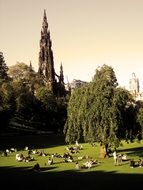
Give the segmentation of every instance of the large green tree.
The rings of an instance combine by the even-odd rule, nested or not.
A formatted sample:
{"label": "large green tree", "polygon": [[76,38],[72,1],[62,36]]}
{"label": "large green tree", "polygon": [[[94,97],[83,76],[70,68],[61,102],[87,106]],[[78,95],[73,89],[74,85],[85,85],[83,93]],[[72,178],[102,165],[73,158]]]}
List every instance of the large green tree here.
{"label": "large green tree", "polygon": [[31,71],[33,72],[35,71],[30,69],[32,68],[26,64],[22,62],[18,62],[14,65],[9,67],[9,69],[8,73],[11,78],[12,76],[12,78],[14,81],[27,80],[25,79],[29,80]]}
{"label": "large green tree", "polygon": [[139,126],[139,138],[143,138],[143,102],[141,101],[137,101],[136,104],[137,110],[136,114],[137,118],[137,122]]}
{"label": "large green tree", "polygon": [[124,117],[127,110],[132,104],[132,98],[128,91],[121,88],[117,88],[118,84],[113,68],[107,65],[103,65],[102,67],[97,69],[92,81],[87,86],[76,89],[72,94],[68,106],[68,116],[65,126],[64,131],[66,135],[66,142],[72,143],[83,138],[86,142],[91,142],[95,141],[100,142],[101,148],[101,152],[100,156],[105,157],[108,153],[109,147],[118,147],[121,139],[125,137],[126,127]]}
{"label": "large green tree", "polygon": [[44,85],[42,79],[38,77],[37,73],[34,70],[31,64],[31,62],[29,66],[26,64],[22,62],[17,62],[16,64],[10,67],[9,68],[8,74],[13,80],[13,86],[16,87],[15,90],[18,91],[17,85],[18,87],[20,83],[21,85],[22,83],[27,86],[32,93],[35,93],[36,89],[40,87],[42,85]]}

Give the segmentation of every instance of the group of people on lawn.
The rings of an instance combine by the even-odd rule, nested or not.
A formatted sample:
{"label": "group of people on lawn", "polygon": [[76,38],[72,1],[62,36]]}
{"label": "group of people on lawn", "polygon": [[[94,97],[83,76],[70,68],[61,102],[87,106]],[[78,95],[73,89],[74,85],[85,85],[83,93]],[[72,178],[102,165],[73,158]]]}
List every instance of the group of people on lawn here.
{"label": "group of people on lawn", "polygon": [[121,155],[123,154],[117,154],[116,149],[113,153],[114,165],[121,165],[122,163],[122,161],[126,161],[127,159],[127,155],[125,154]]}
{"label": "group of people on lawn", "polygon": [[[83,146],[79,145],[77,141],[76,142],[75,146],[69,146],[71,147],[67,146],[65,149],[69,152],[66,152],[62,155],[56,153],[52,154],[51,155],[48,159],[47,163],[45,163],[45,165],[49,165],[48,166],[53,164],[54,163],[53,159],[56,158],[63,158],[63,162],[75,162],[75,169],[80,169],[85,168],[86,170],[86,168],[90,169],[93,165],[98,164],[99,164],[98,160],[95,160],[88,156],[83,156],[77,157],[77,160],[74,160],[72,154],[76,154],[79,153],[80,150],[83,150]],[[33,169],[36,170],[35,167],[38,168],[37,172],[38,170],[39,172],[39,167],[40,167],[38,163],[34,165]],[[86,161],[80,165],[79,166],[79,161],[83,160],[86,159]]]}
{"label": "group of people on lawn", "polygon": [[[16,160],[21,162],[22,161],[28,162],[34,160],[34,156],[33,158],[30,154],[37,154],[40,156],[49,156],[47,163],[44,164],[46,165],[52,165],[53,163],[53,159],[54,157],[59,158],[63,158],[63,162],[73,162],[75,161],[75,169],[79,169],[86,168],[90,169],[93,165],[97,164],[101,164],[97,161],[99,160],[94,160],[91,158],[87,156],[83,156],[77,157],[77,159],[78,160],[74,160],[72,154],[76,154],[79,153],[80,150],[83,150],[83,147],[80,145],[79,145],[77,141],[76,142],[75,146],[69,147],[69,146],[65,148],[68,152],[66,152],[62,155],[56,153],[54,154],[47,154],[43,151],[34,151],[28,150],[28,146],[26,150],[28,151],[28,156],[23,156],[25,155],[16,153]],[[129,163],[131,168],[138,167],[143,167],[143,162],[140,158],[139,160],[135,162],[134,159],[129,159],[127,158],[127,154],[117,154],[116,149],[112,154],[114,161],[114,165],[121,165],[123,161],[125,161],[129,160]],[[39,168],[38,171],[40,170],[40,166],[38,163],[33,166],[34,171],[35,170],[37,169],[35,168]],[[79,160],[83,160],[81,159],[86,159],[85,163],[82,163],[80,166],[79,164]]]}
{"label": "group of people on lawn", "polygon": [[120,154],[116,154],[118,153],[115,151],[113,153],[114,164],[117,165],[121,165],[123,161],[125,161],[129,160],[130,161],[129,164],[131,168],[138,167],[143,167],[143,161],[140,159],[135,162],[136,161],[132,158],[133,159],[128,159],[127,156],[127,154],[122,154],[124,155]]}
{"label": "group of people on lawn", "polygon": [[143,167],[143,162],[140,158],[139,160],[135,162],[134,158],[133,160],[132,158],[130,161],[130,167],[132,168],[137,167],[141,167],[139,168]]}
{"label": "group of people on lawn", "polygon": [[35,160],[34,159],[34,157],[29,156],[31,155],[25,156],[21,153],[22,154],[19,154],[17,152],[16,157],[16,161],[22,162],[21,161],[27,162]]}

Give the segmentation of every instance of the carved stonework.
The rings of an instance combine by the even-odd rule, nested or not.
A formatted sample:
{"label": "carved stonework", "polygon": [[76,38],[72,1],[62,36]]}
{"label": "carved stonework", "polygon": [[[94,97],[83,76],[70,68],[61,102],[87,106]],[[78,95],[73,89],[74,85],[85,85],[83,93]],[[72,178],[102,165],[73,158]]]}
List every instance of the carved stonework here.
{"label": "carved stonework", "polygon": [[135,74],[136,73],[132,73],[132,77],[129,82],[130,93],[131,92],[134,96],[137,96],[139,93],[139,81]]}

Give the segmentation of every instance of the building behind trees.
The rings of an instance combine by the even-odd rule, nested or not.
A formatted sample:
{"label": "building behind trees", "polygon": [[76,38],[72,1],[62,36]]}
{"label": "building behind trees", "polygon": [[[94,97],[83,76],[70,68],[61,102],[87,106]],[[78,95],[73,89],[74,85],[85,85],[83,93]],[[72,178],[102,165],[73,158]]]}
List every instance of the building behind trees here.
{"label": "building behind trees", "polygon": [[129,90],[135,100],[143,100],[143,94],[140,89],[139,79],[137,78],[134,72],[133,71],[131,79],[129,81]]}

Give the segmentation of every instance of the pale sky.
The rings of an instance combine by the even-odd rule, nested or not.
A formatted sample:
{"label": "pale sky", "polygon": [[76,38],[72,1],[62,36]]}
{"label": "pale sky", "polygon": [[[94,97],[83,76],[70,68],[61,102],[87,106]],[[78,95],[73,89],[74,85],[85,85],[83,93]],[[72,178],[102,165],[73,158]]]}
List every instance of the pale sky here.
{"label": "pale sky", "polygon": [[59,68],[62,61],[65,79],[66,82],[67,77],[70,83],[73,79],[78,79],[86,81],[91,81],[97,67],[106,64],[113,67],[119,84],[121,86],[129,87],[129,80],[134,72],[139,79],[141,88],[143,85],[143,0],[0,0],[0,51],[3,52],[6,63],[9,66],[16,64],[17,61],[26,63],[27,65],[31,61],[35,71],[37,71],[38,65],[38,61],[40,32],[42,27],[43,13],[45,8],[46,10],[52,42],[52,48],[54,56],[54,64],[56,73],[59,74]]}

